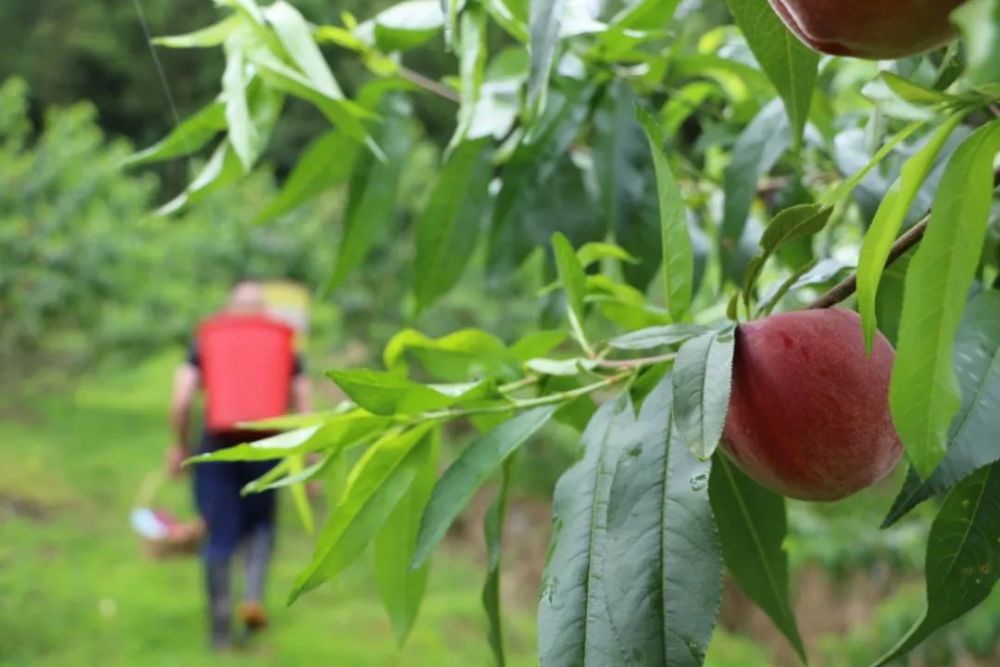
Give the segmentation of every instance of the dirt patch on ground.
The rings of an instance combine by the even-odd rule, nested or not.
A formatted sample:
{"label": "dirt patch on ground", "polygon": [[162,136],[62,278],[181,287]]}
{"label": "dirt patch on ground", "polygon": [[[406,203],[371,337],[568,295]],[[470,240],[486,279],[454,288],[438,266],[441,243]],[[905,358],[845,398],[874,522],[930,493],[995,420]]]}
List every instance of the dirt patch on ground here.
{"label": "dirt patch on ground", "polygon": [[12,519],[24,519],[41,522],[47,520],[58,508],[57,504],[46,503],[37,499],[14,495],[0,491],[0,524]]}

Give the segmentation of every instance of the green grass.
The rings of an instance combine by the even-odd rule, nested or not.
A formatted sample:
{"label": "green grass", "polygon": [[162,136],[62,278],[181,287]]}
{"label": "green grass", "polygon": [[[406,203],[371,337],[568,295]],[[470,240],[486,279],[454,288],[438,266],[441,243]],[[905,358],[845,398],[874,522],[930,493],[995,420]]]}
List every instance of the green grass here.
{"label": "green grass", "polygon": [[[207,652],[200,565],[196,557],[159,561],[145,558],[127,519],[142,477],[160,466],[170,437],[164,416],[173,360],[162,359],[136,369],[102,375],[63,395],[50,395],[33,401],[34,422],[0,420],[0,615],[0,665],[103,666],[293,665],[409,666],[491,665],[479,597],[483,566],[446,550],[436,556],[421,614],[405,647],[398,649],[372,580],[370,561],[367,557],[329,584],[285,608],[283,602],[293,580],[311,556],[311,542],[298,525],[287,496],[283,497],[278,548],[268,592],[273,625],[266,636],[232,657],[219,658]],[[533,609],[506,609],[509,665],[526,665],[535,663]],[[163,487],[156,502],[187,516],[193,512],[186,480]]]}

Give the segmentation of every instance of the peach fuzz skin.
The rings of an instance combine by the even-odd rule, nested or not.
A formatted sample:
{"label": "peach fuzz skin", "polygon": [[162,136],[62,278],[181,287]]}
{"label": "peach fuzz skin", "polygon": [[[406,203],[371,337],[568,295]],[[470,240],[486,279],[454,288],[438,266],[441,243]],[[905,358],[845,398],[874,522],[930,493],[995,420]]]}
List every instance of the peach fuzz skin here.
{"label": "peach fuzz skin", "polygon": [[722,445],[727,455],[754,480],[786,496],[811,501],[835,501],[851,495],[884,478],[900,460],[903,449],[891,419],[888,397],[894,350],[883,336],[877,333],[871,358],[865,353],[859,315],[849,310],[826,309],[784,313],[740,325],[737,329],[732,391]]}
{"label": "peach fuzz skin", "polygon": [[964,0],[769,0],[771,5],[791,31],[814,50],[829,54],[870,59],[893,59],[913,56],[942,46],[955,37],[955,28],[949,21],[949,14]]}

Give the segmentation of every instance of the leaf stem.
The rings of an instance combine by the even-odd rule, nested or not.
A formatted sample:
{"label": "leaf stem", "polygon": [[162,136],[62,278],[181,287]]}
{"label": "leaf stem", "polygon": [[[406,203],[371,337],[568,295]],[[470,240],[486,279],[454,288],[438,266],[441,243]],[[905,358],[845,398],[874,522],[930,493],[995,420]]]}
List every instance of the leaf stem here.
{"label": "leaf stem", "polygon": [[535,398],[514,400],[508,405],[495,405],[478,408],[456,409],[443,410],[423,413],[414,417],[412,421],[417,422],[429,420],[447,420],[483,414],[492,414],[538,407],[566,402],[622,382],[635,373],[635,369],[610,376],[600,381],[574,389],[555,393]]}
{"label": "leaf stem", "polygon": [[[857,290],[857,276],[856,271],[836,285],[820,297],[805,307],[805,309],[815,309],[828,308],[836,305],[851,296]],[[925,233],[931,214],[929,213],[897,239],[891,248],[884,267],[889,266],[912,247],[921,241]],[[994,172],[994,187],[1000,186],[1000,167]]]}
{"label": "leaf stem", "polygon": [[[855,272],[836,285],[820,297],[805,307],[805,309],[820,309],[834,306],[851,296],[857,290],[857,273]],[[898,238],[891,248],[884,267],[890,266],[901,256],[922,239],[926,230],[930,215],[928,214],[906,232]]]}

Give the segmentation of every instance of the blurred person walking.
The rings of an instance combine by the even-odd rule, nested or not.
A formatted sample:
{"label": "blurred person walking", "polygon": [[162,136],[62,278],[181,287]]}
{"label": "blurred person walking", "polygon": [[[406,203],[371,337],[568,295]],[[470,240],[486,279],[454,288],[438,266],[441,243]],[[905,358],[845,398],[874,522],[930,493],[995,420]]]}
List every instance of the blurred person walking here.
{"label": "blurred person walking", "polygon": [[[312,410],[310,389],[301,359],[294,351],[294,332],[290,327],[267,316],[263,287],[256,281],[242,281],[234,287],[224,310],[201,324],[186,359],[176,370],[169,415],[175,439],[166,457],[170,474],[179,476],[183,461],[194,453],[189,439],[192,407],[199,388],[205,391],[205,423],[197,453],[205,453],[274,435],[269,432],[240,430],[240,423],[285,415],[290,410],[304,412]],[[238,615],[249,634],[262,629],[268,624],[263,602],[265,582],[275,542],[276,490],[240,495],[244,486],[272,469],[277,461],[253,462],[211,462],[194,465],[194,492],[197,508],[207,527],[207,538],[203,548],[205,581],[208,598],[211,643],[214,649],[226,649],[232,644],[230,563],[241,545],[246,557],[244,601],[238,607]]]}

